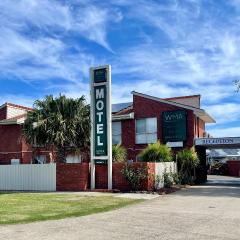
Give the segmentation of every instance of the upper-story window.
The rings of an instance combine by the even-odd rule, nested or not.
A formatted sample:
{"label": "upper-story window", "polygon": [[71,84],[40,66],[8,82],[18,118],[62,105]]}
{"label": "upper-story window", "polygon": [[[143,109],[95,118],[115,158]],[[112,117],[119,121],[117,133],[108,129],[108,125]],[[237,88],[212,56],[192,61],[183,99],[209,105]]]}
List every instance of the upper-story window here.
{"label": "upper-story window", "polygon": [[121,123],[120,121],[118,122],[112,122],[112,144],[121,144],[122,132],[121,127]]}
{"label": "upper-story window", "polygon": [[136,143],[138,144],[142,144],[153,143],[157,141],[157,118],[142,118],[144,119],[140,119],[136,120]]}

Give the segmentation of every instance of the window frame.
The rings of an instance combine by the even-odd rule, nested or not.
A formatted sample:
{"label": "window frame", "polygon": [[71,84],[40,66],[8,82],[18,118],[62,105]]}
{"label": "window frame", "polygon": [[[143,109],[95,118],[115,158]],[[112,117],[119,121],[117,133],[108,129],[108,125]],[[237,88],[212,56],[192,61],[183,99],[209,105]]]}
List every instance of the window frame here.
{"label": "window frame", "polygon": [[[146,144],[155,143],[158,139],[158,134],[157,136],[158,130],[158,118],[156,117],[148,117],[144,118],[141,118],[135,119],[135,144],[141,145],[142,144]],[[156,123],[156,128],[155,132],[149,132],[148,134],[147,129],[147,119],[155,119]],[[145,120],[145,132],[143,133],[137,133],[137,121],[139,120]],[[145,142],[139,143],[137,140],[137,135],[145,135],[146,142],[145,140]],[[148,140],[147,136],[149,135],[153,135],[154,133],[156,136],[156,137],[155,141],[147,141]]]}
{"label": "window frame", "polygon": [[[122,142],[122,121],[113,121],[112,124],[112,145],[120,144],[121,146]],[[115,123],[120,123],[120,134],[114,134],[113,131],[113,124]],[[118,143],[113,143],[113,136],[120,136],[120,142]]]}

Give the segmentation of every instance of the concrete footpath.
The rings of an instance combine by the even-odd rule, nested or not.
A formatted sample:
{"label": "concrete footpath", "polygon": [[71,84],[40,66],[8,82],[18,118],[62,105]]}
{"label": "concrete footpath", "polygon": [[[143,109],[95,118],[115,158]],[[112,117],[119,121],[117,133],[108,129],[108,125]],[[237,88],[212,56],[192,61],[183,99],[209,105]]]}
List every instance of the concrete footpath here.
{"label": "concrete footpath", "polygon": [[85,239],[115,239],[176,239],[193,240],[197,239],[208,240],[219,239],[226,240],[231,239],[240,240],[240,179],[230,178],[225,178],[223,183],[221,178],[217,177],[211,177],[207,185],[193,187],[189,189],[182,190],[175,193],[148,200],[143,203],[109,212],[82,217],[26,224],[5,226],[0,226],[0,239],[29,240],[41,239],[58,240],[62,239],[66,240]]}

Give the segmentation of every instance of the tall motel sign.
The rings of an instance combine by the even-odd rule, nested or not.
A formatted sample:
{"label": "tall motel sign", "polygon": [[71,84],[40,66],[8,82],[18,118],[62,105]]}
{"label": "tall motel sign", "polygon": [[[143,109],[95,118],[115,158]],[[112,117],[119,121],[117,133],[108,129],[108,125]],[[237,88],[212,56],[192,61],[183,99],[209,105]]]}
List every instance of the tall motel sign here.
{"label": "tall motel sign", "polygon": [[104,66],[94,67],[90,68],[90,78],[91,86],[90,90],[91,102],[91,189],[95,189],[95,164],[108,164],[108,189],[111,190],[112,188],[112,126],[111,103],[111,65],[106,65]]}

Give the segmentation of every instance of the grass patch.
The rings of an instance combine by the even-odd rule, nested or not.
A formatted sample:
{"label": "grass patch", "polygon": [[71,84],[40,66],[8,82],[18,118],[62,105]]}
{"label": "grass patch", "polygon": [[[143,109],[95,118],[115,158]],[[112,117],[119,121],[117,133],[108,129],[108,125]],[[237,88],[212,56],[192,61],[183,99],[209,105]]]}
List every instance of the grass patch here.
{"label": "grass patch", "polygon": [[87,215],[111,210],[120,208],[125,206],[143,201],[143,200],[130,199],[124,198],[119,198],[111,196],[87,196],[75,194],[65,194],[43,193],[0,193],[0,224],[8,224],[27,223],[37,221],[50,220],[57,219],[61,219],[69,217],[74,217]]}

